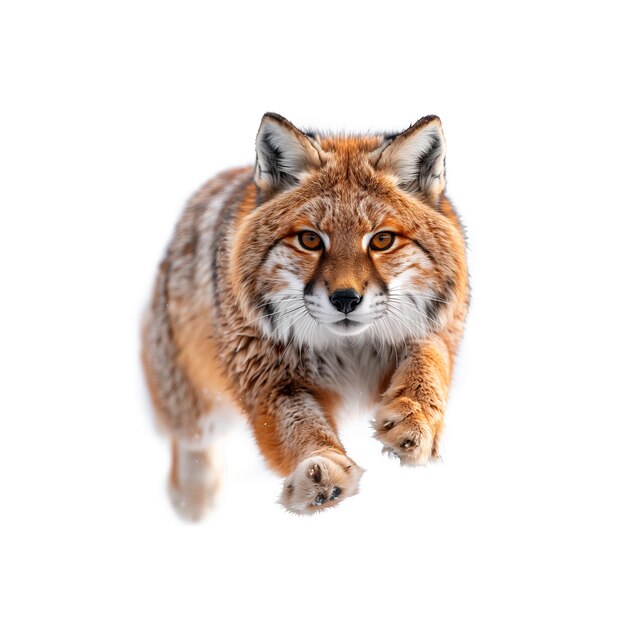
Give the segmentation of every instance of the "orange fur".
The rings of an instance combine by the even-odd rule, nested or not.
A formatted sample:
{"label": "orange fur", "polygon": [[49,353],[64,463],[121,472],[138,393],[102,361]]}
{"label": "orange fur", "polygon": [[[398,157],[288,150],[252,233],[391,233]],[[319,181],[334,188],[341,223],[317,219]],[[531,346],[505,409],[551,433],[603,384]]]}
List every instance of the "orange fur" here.
{"label": "orange fur", "polygon": [[[437,117],[425,118],[397,137],[306,135],[274,114],[265,116],[257,140],[257,167],[231,170],[208,182],[188,203],[161,267],[143,337],[143,359],[151,395],[161,420],[177,446],[208,447],[214,397],[226,396],[246,415],[266,462],[286,479],[281,502],[293,512],[308,513],[326,508],[357,492],[361,470],[347,455],[339,439],[335,415],[349,388],[363,387],[376,407],[374,430],[383,447],[406,464],[421,464],[437,456],[454,357],[462,332],[468,301],[468,284],[463,229],[445,194],[444,142]],[[393,238],[389,251],[377,251],[368,243],[375,232],[392,232]],[[305,249],[299,236],[304,231],[319,232],[320,250]],[[177,496],[195,488],[176,479]]]}

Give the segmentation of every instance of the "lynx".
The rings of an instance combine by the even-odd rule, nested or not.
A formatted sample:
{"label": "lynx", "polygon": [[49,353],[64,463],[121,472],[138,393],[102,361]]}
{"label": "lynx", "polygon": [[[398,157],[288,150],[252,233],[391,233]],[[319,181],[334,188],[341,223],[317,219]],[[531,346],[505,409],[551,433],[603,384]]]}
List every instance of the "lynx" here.
{"label": "lynx", "polygon": [[405,465],[420,465],[438,457],[453,362],[463,330],[469,291],[463,226],[445,193],[445,142],[439,118],[429,115],[399,134],[340,135],[301,131],[281,116],[267,112],[256,137],[256,166],[229,170],[208,181],[189,201],[161,264],[143,328],[143,363],[157,418],[171,439],[173,456],[168,490],[174,505],[185,518],[198,520],[213,503],[220,479],[211,446],[226,404],[244,413],[266,463],[284,478],[280,502],[289,511],[306,515],[333,507],[357,492],[363,470],[345,451],[338,434],[337,417],[342,412],[360,410],[356,398],[373,408],[373,433],[384,451]]}

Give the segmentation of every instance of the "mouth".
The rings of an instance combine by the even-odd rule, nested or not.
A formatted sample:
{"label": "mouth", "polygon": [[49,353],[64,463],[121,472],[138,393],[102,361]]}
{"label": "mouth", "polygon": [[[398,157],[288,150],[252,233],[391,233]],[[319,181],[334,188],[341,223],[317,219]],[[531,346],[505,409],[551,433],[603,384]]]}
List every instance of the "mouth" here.
{"label": "mouth", "polygon": [[344,328],[350,328],[357,327],[362,325],[362,323],[351,320],[347,318],[346,318],[334,323],[336,327],[337,326]]}
{"label": "mouth", "polygon": [[348,336],[358,334],[367,328],[368,324],[344,318],[345,319],[340,320],[329,325],[330,330],[339,335]]}
{"label": "mouth", "polygon": [[309,314],[314,320],[334,334],[340,336],[345,337],[357,335],[366,330],[377,318],[371,319],[366,316],[361,315],[359,319],[354,319],[354,316],[349,316],[345,314],[341,314],[337,320],[337,314],[330,316],[325,315],[317,308],[311,307],[307,302],[307,310]]}

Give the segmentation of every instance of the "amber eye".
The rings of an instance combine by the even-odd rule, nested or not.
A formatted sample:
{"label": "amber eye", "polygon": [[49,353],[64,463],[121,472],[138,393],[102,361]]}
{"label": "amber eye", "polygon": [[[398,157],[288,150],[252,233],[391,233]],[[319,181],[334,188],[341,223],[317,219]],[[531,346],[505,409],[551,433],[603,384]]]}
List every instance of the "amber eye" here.
{"label": "amber eye", "polygon": [[380,232],[373,236],[370,242],[370,249],[377,251],[381,251],[386,250],[391,247],[394,242],[395,238],[395,234],[388,232]]}
{"label": "amber eye", "polygon": [[323,246],[322,240],[318,234],[312,231],[304,231],[298,234],[298,238],[300,243],[305,249],[310,250],[320,250]]}

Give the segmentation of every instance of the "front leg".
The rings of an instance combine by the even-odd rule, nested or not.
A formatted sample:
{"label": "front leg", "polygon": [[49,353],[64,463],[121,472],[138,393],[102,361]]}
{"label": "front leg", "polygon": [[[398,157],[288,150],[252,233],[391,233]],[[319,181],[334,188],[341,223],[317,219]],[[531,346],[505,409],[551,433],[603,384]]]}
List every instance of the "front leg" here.
{"label": "front leg", "polygon": [[383,450],[398,458],[403,465],[422,465],[438,457],[438,446],[444,423],[444,414],[452,365],[450,353],[445,343],[437,337],[414,348],[396,370],[376,412],[374,424],[375,436],[383,445]]}
{"label": "front leg", "polygon": [[344,499],[356,494],[363,470],[347,456],[337,434],[335,424],[330,413],[333,404],[327,394],[312,391],[294,382],[280,383],[265,394],[265,399],[251,421],[260,450],[272,467],[286,477],[279,502],[289,511],[300,514],[311,514],[335,506]]}

